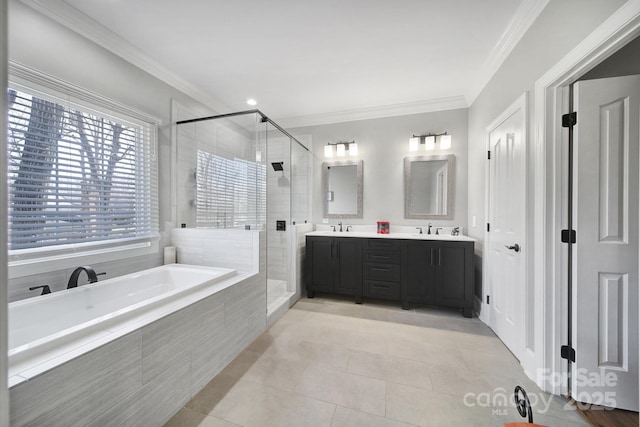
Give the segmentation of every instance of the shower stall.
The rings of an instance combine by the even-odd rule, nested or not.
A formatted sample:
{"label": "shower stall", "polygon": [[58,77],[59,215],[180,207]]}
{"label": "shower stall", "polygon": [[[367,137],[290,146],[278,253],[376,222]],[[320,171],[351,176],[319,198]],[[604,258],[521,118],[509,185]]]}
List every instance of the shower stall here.
{"label": "shower stall", "polygon": [[299,269],[294,256],[297,246],[297,227],[308,222],[310,212],[309,189],[310,170],[310,152],[307,147],[257,109],[235,113],[178,121],[175,157],[175,204],[176,227],[257,230],[263,233],[265,244],[260,255],[261,271],[265,271],[265,285],[267,289],[267,315],[272,316],[280,310],[288,308],[293,296],[299,295]]}

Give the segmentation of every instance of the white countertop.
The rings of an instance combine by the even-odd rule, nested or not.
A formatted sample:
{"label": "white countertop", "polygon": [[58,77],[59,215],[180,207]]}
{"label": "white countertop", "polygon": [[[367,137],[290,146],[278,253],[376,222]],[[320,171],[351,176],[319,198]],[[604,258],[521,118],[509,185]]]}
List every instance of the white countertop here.
{"label": "white countertop", "polygon": [[365,238],[399,239],[425,240],[454,241],[474,242],[477,240],[470,237],[462,235],[455,236],[448,234],[429,234],[407,233],[398,233],[380,234],[376,232],[342,231],[344,232],[334,231],[315,231],[305,234],[308,236],[342,237]]}

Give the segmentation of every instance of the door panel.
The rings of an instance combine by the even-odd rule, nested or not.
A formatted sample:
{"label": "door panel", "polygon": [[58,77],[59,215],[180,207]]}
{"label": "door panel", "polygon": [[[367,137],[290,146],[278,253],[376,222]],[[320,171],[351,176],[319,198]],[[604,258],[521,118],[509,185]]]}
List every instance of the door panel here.
{"label": "door panel", "polygon": [[436,290],[437,294],[436,297],[438,304],[450,306],[463,306],[466,300],[466,293],[465,280],[467,272],[465,270],[465,248],[460,246],[453,247],[442,244],[438,250],[438,278],[436,282],[437,286]]}
{"label": "door panel", "polygon": [[307,278],[307,282],[313,290],[324,292],[333,292],[333,278],[332,274],[333,268],[332,263],[333,259],[332,254],[332,246],[331,239],[323,238],[316,239],[314,238],[307,238],[307,255],[311,260],[307,265],[308,271]]}
{"label": "door panel", "polygon": [[[525,173],[526,169],[524,148],[525,124],[524,102],[521,104],[489,130],[489,145],[491,156],[489,163],[489,216],[490,230],[488,234],[487,267],[488,291],[490,295],[489,314],[489,325],[516,357],[520,359],[524,349],[525,280],[523,254],[525,222]],[[518,249],[513,249],[517,243]]]}
{"label": "door panel", "polygon": [[[574,335],[576,362],[573,366],[572,396],[579,401],[638,411],[638,211],[639,205],[638,188],[640,76],[628,76],[579,82],[573,86],[578,122],[574,132],[576,177],[575,199],[577,240],[574,263],[575,277],[574,288]],[[603,381],[584,381],[592,377]]]}
{"label": "door panel", "polygon": [[354,238],[335,238],[336,261],[335,292],[344,294],[355,295],[362,295],[362,247],[360,239]]}

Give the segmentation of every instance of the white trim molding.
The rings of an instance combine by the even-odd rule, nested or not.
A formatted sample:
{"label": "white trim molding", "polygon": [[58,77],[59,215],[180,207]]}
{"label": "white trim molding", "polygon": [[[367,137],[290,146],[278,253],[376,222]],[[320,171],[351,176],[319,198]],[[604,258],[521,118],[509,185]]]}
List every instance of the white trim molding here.
{"label": "white trim molding", "polygon": [[514,17],[505,31],[487,58],[477,74],[477,77],[466,94],[467,103],[471,105],[501,66],[521,39],[549,2],[549,0],[524,0],[518,9]]}
{"label": "white trim molding", "polygon": [[337,123],[406,115],[466,108],[469,106],[466,102],[464,96],[449,97],[398,104],[389,105],[335,112],[285,118],[278,118],[278,123],[285,128],[292,128]]}
{"label": "white trim molding", "polygon": [[[298,127],[413,114],[462,108],[467,108],[479,94],[496,72],[550,0],[523,0],[507,28],[481,68],[470,90],[465,94],[449,97],[345,111],[331,112],[323,114],[283,118],[277,118],[278,122],[285,127]],[[63,0],[19,0],[24,4],[40,12],[64,26],[99,45],[164,82],[179,90],[199,102],[217,111],[230,111],[230,107],[213,94],[204,92],[165,67],[128,41],[73,7]]]}
{"label": "white trim molding", "polygon": [[533,173],[534,187],[534,244],[535,252],[533,269],[535,288],[536,347],[537,383],[543,390],[556,394],[567,393],[566,384],[547,380],[552,377],[560,378],[566,369],[566,361],[560,358],[560,345],[566,337],[566,287],[563,281],[561,263],[557,259],[563,255],[558,237],[562,226],[561,209],[562,171],[561,144],[563,135],[559,119],[566,101],[566,87],[640,34],[640,0],[629,0],[536,82],[534,105],[534,168]]}
{"label": "white trim molding", "polygon": [[229,106],[213,96],[206,94],[201,90],[160,64],[141,50],[123,38],[119,36],[107,28],[71,6],[63,0],[19,0],[24,4],[40,12],[64,26],[119,56],[125,60],[203,104],[217,111],[229,111]]}

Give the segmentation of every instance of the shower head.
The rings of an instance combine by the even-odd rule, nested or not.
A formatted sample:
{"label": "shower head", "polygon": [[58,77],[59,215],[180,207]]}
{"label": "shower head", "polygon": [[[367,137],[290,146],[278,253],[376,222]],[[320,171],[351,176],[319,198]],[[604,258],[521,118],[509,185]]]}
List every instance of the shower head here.
{"label": "shower head", "polygon": [[283,171],[283,163],[285,162],[273,162],[271,163],[274,170],[275,171]]}

